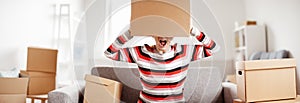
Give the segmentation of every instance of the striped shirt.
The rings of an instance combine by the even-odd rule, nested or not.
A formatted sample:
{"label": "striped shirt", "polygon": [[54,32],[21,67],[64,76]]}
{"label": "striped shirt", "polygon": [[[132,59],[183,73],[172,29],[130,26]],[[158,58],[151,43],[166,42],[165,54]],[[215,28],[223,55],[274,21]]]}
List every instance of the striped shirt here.
{"label": "striped shirt", "polygon": [[155,48],[148,45],[125,48],[122,48],[122,45],[132,38],[129,31],[118,37],[112,45],[105,51],[105,55],[109,58],[114,60],[132,63],[136,63],[138,66],[140,77],[140,81],[143,88],[139,96],[138,103],[180,103],[185,102],[183,95],[184,86],[184,82],[186,78],[188,68],[190,62],[203,58],[211,56],[213,52],[216,48],[216,43],[208,37],[203,33],[194,28],[195,29],[191,29],[191,35],[195,37],[199,42],[202,42],[202,44],[192,45],[176,45],[178,44],[171,45],[171,49],[166,53],[162,54],[155,52]]}

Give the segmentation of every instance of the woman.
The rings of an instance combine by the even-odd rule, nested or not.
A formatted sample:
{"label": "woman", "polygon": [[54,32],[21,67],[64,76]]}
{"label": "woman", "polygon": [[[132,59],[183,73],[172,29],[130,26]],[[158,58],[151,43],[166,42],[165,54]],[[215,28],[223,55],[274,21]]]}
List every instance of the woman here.
{"label": "woman", "polygon": [[151,103],[155,102],[164,103],[178,103],[185,102],[183,95],[184,86],[184,82],[187,74],[187,70],[190,62],[211,56],[216,49],[216,43],[208,37],[202,32],[195,28],[192,28],[190,32],[191,36],[194,36],[199,42],[203,43],[199,45],[176,45],[178,44],[171,45],[172,37],[163,37],[153,36],[157,44],[153,46],[146,45],[127,48],[121,48],[127,41],[134,37],[130,35],[130,31],[125,32],[125,33],[117,38],[114,43],[110,45],[108,49],[105,51],[105,55],[109,58],[114,60],[132,63],[136,63],[139,69],[140,79],[143,88],[139,96],[138,103]]}

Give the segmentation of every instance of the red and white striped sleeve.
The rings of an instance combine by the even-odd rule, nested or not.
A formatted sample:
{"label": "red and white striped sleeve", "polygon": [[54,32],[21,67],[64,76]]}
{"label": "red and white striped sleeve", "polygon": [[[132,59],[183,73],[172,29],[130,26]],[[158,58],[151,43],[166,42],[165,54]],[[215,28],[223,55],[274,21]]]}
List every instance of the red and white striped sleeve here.
{"label": "red and white striped sleeve", "polygon": [[122,48],[123,45],[128,41],[134,37],[130,35],[130,31],[129,30],[127,31],[123,34],[119,36],[118,37],[106,50],[104,53],[106,57],[107,57],[113,60],[127,62],[131,63],[135,63],[135,58],[134,60],[132,54],[130,50],[132,48]]}
{"label": "red and white striped sleeve", "polygon": [[199,42],[203,43],[203,45],[196,45],[194,46],[194,50],[193,54],[192,61],[207,57],[211,56],[219,50],[219,46],[216,43],[216,42],[206,35],[205,34],[205,33],[198,30],[197,28],[193,27],[190,32],[190,34],[196,38]]}

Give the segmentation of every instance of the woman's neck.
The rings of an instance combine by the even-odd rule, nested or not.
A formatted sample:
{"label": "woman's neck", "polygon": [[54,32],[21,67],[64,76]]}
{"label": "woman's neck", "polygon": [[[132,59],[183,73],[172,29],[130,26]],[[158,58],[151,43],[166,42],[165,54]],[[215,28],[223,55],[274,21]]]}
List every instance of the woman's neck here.
{"label": "woman's neck", "polygon": [[155,45],[154,44],[155,51],[156,53],[163,54],[169,51],[170,51],[171,47],[172,46],[168,46],[166,50],[161,50]]}

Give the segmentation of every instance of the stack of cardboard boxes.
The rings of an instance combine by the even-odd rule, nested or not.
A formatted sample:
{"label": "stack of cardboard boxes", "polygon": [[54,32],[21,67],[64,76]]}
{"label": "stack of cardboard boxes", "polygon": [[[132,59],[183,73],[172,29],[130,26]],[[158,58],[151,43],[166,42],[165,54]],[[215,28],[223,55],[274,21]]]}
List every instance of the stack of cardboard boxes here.
{"label": "stack of cardboard boxes", "polygon": [[27,66],[27,70],[25,71],[21,71],[22,74],[26,74],[29,78],[28,89],[27,94],[29,95],[33,95],[48,94],[48,92],[54,90],[55,88],[56,75],[57,55],[58,51],[53,49],[37,48],[33,47],[29,47],[28,49]]}
{"label": "stack of cardboard boxes", "polygon": [[290,99],[295,99],[291,101],[295,101],[296,96],[296,60],[294,59],[276,59],[272,60],[260,60],[248,61],[238,62],[236,66],[237,70],[236,74],[237,88],[237,97],[242,100],[237,100],[233,101],[236,103],[253,102],[264,102],[268,103],[275,102],[286,102],[283,100]]}
{"label": "stack of cardboard boxes", "polygon": [[57,50],[51,49],[39,48],[29,47],[28,49],[27,66],[27,70],[23,71],[19,74],[19,78],[0,78],[0,103],[25,103],[27,95],[35,95],[48,94],[48,92],[54,90],[55,88],[56,65],[57,63]]}

